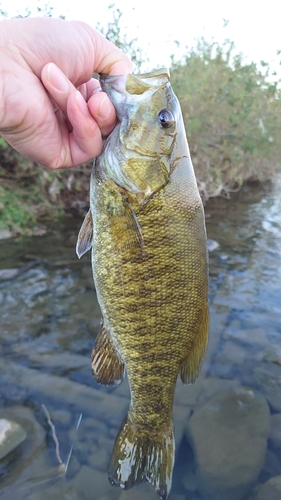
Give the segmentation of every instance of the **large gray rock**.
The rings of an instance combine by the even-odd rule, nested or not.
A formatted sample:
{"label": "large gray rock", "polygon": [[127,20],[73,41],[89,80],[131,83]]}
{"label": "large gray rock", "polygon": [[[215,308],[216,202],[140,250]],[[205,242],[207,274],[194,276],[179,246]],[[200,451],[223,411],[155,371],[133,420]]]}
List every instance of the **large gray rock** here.
{"label": "large gray rock", "polygon": [[24,429],[17,423],[13,421],[2,418],[0,418],[0,460],[4,458],[21,445],[21,444],[26,438],[26,433]]}
{"label": "large gray rock", "polygon": [[[32,411],[28,408],[20,406],[13,407],[0,410],[0,419],[16,422],[21,427],[25,430],[27,436],[21,447],[21,454],[13,457],[13,461],[9,463],[4,473],[1,477],[1,500],[21,499],[22,500],[29,499],[28,490],[30,485],[36,483],[36,477],[41,476],[43,471],[47,468],[46,460],[43,460],[43,451],[46,447],[45,440],[45,431],[36,420]],[[4,458],[3,463],[7,462]],[[6,457],[8,461],[10,456]]]}
{"label": "large gray rock", "polygon": [[270,415],[268,405],[263,397],[249,389],[241,388],[234,388],[214,397],[195,411],[189,421],[187,429],[187,436],[193,448],[195,460],[198,487],[205,500],[238,500],[243,499],[253,486],[264,464],[267,440],[270,427]]}

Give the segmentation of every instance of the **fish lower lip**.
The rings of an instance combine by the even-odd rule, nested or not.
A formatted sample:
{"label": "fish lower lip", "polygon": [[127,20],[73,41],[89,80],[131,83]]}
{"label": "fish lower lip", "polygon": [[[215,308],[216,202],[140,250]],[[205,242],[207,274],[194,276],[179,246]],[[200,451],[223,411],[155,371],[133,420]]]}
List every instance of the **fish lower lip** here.
{"label": "fish lower lip", "polygon": [[125,85],[125,83],[127,76],[119,76],[121,75],[115,76],[110,76],[102,74],[99,75],[99,80],[102,90],[106,91],[106,86],[115,90],[122,92],[122,88],[124,91]]}

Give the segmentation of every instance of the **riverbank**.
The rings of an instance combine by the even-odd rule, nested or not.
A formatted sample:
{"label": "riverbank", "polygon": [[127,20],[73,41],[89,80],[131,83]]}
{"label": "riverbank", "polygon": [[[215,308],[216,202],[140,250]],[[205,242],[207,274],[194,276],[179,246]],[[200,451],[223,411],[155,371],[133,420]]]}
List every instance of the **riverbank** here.
{"label": "riverbank", "polygon": [[[3,141],[0,137],[0,240],[20,235],[43,235],[45,226],[63,223],[68,217],[83,217],[87,212],[89,205],[89,190],[92,162],[70,169],[58,171],[52,171],[22,157],[7,144],[3,145]],[[267,178],[262,170],[260,174],[261,183],[257,177],[245,179],[244,183],[233,185],[233,189],[222,190],[217,187],[215,191],[210,191],[206,181],[197,176],[198,185],[204,205],[212,197],[221,196],[228,199],[244,185],[258,185],[262,191],[265,181],[275,181],[276,173],[269,170]]]}
{"label": "riverbank", "polygon": [[[116,390],[99,386],[92,379],[90,367],[91,350],[100,326],[100,313],[95,294],[89,254],[78,260],[75,254],[75,245],[81,219],[66,218],[63,224],[47,226],[42,237],[18,237],[0,243],[0,267],[7,272],[0,279],[1,328],[0,332],[1,418],[7,418],[21,424],[28,434],[20,453],[12,456],[1,482],[2,499],[19,498],[26,500],[59,500],[64,497],[89,500],[96,488],[98,497],[112,500],[154,500],[156,496],[150,485],[143,485],[125,493],[110,486],[107,479],[107,466],[116,435],[129,403],[129,391],[126,379]],[[177,449],[171,500],[218,500],[268,500],[280,483],[281,455],[280,425],[281,419],[280,389],[281,369],[280,315],[281,225],[280,184],[250,187],[246,186],[229,200],[218,198],[210,200],[205,206],[208,237],[218,242],[219,246],[210,255],[210,293],[211,326],[209,346],[200,375],[194,385],[185,387],[178,381],[175,397],[174,414]],[[73,448],[67,475],[61,474],[56,457],[55,445],[42,405],[46,405],[56,429],[62,460],[66,464],[72,444]],[[82,420],[78,432],[76,427],[82,413]]]}

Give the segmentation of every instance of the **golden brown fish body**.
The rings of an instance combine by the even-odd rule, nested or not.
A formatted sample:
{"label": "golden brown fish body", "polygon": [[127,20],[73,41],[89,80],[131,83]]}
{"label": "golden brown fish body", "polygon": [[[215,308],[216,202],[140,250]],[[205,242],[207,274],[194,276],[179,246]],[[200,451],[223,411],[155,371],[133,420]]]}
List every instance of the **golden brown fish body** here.
{"label": "golden brown fish body", "polygon": [[[92,262],[94,280],[103,317],[103,326],[97,339],[92,358],[92,369],[97,381],[106,384],[117,384],[122,380],[125,366],[127,372],[131,393],[130,408],[117,437],[111,460],[109,473],[111,482],[126,489],[146,479],[151,482],[163,500],[167,497],[171,487],[174,453],[172,412],[175,384],[179,372],[184,383],[195,381],[206,349],[209,323],[207,295],[207,258],[204,214],[191,162],[179,104],[170,86],[167,73],[163,70],[146,75],[104,78],[102,85],[115,105],[120,122],[107,141],[103,153],[94,164],[91,185],[91,205],[86,224],[88,246],[93,245]],[[78,248],[85,239],[82,226]],[[92,238],[90,228],[93,222]]]}

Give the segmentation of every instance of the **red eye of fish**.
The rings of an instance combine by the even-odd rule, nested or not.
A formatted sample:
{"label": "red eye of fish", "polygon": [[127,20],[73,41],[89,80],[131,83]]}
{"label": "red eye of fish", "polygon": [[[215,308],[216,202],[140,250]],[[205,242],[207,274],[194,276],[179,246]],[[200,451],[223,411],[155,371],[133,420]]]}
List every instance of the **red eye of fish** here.
{"label": "red eye of fish", "polygon": [[174,117],[170,110],[165,109],[161,111],[160,111],[158,116],[160,124],[161,124],[163,128],[167,128],[171,126],[174,122]]}

